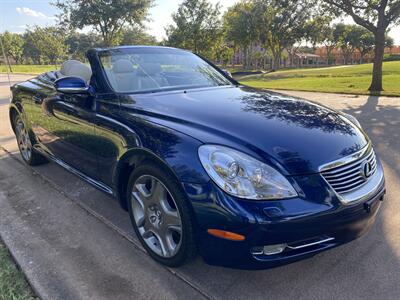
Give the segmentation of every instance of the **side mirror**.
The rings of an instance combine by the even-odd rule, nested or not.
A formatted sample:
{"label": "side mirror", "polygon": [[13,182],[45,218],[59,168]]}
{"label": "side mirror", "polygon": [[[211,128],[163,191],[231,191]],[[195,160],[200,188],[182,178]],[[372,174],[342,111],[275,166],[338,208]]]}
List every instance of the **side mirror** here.
{"label": "side mirror", "polygon": [[55,81],[55,87],[58,92],[68,94],[89,94],[90,92],[90,88],[82,78],[78,77],[64,77]]}
{"label": "side mirror", "polygon": [[230,78],[233,78],[231,72],[227,71],[229,70],[223,69],[222,68],[222,72],[227,76]]}

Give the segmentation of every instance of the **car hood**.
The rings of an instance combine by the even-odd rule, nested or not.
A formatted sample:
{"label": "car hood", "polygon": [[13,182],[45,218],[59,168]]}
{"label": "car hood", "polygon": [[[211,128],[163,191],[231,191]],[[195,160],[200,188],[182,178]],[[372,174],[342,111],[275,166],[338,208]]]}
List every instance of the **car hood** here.
{"label": "car hood", "polygon": [[214,143],[223,144],[255,153],[269,161],[274,161],[286,170],[290,174],[294,175],[319,172],[319,166],[349,155],[363,148],[369,140],[362,131],[338,112],[308,101],[276,93],[252,89],[244,87],[220,87],[216,88],[126,96],[121,102],[123,109],[144,115],[156,122],[178,130],[205,143]]}

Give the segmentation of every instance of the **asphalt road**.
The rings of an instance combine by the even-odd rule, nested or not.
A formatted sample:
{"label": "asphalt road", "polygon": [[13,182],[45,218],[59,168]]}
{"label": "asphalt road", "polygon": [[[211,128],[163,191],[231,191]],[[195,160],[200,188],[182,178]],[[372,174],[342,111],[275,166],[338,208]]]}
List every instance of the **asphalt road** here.
{"label": "asphalt road", "polygon": [[[16,143],[8,125],[7,103],[7,87],[4,76],[0,76],[0,176],[0,234],[38,293],[48,299],[72,298],[79,299],[174,298],[259,299],[400,299],[400,190],[400,98],[354,96],[314,93],[288,92],[355,115],[368,133],[383,161],[387,184],[387,197],[376,223],[369,233],[356,241],[300,262],[274,269],[259,271],[245,271],[209,266],[199,258],[191,264],[178,269],[165,268],[152,261],[143,251],[133,234],[127,214],[121,210],[116,202],[53,163],[33,168],[25,166],[16,152]],[[12,81],[22,80],[25,76],[11,77]]]}

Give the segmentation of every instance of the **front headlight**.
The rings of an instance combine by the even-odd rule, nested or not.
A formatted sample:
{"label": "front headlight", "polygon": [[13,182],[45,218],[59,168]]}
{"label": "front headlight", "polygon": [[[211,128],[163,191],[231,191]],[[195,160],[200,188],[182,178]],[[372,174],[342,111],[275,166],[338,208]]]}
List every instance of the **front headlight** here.
{"label": "front headlight", "polygon": [[356,118],[353,116],[349,114],[345,113],[343,113],[346,118],[358,127],[361,128],[362,128],[361,125],[357,119],[358,118]]}
{"label": "front headlight", "polygon": [[263,199],[279,199],[296,197],[297,193],[285,177],[273,168],[255,159],[248,155],[224,146],[212,145],[204,145],[199,148],[199,157],[203,166],[213,181],[222,189],[229,194],[241,198],[262,200]]}

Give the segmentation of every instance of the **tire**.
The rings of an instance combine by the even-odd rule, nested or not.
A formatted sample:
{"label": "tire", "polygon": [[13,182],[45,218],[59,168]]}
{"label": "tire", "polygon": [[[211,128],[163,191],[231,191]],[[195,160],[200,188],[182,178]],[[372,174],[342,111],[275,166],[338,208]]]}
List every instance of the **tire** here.
{"label": "tire", "polygon": [[[153,259],[162,264],[171,267],[178,267],[186,263],[195,257],[197,253],[197,249],[195,241],[195,233],[193,220],[186,196],[179,185],[171,174],[153,163],[148,163],[136,168],[130,176],[127,190],[128,208],[132,224],[138,238],[146,250]],[[180,220],[181,227],[179,232],[179,226],[178,217]],[[161,191],[165,188],[165,192]]]}
{"label": "tire", "polygon": [[25,125],[20,115],[16,113],[13,120],[13,126],[14,128],[18,146],[20,153],[23,159],[27,164],[32,166],[39,165],[43,164],[49,161],[42,155],[37,152],[33,149],[33,144]]}

